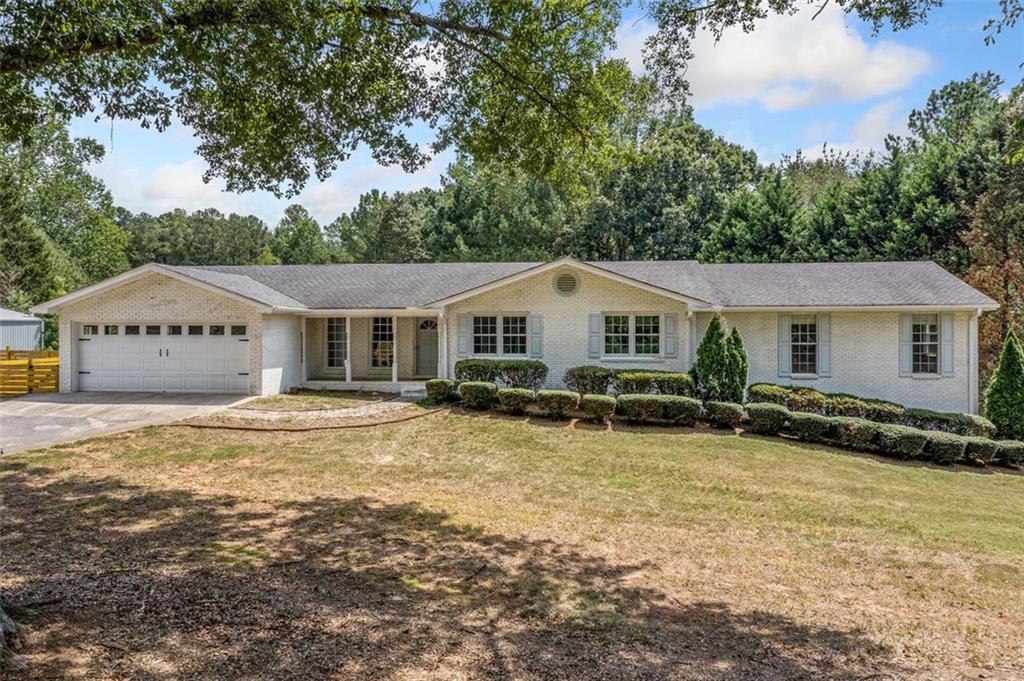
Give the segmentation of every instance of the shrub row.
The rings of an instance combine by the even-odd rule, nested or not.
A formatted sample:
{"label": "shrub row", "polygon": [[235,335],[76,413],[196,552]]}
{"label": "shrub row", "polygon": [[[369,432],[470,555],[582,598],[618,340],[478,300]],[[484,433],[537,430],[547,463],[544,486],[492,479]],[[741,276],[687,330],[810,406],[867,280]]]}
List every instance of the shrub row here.
{"label": "shrub row", "polygon": [[548,374],[548,366],[543,362],[538,360],[516,359],[511,360],[499,359],[466,359],[457,361],[454,367],[454,373],[456,381],[499,383],[506,387],[522,388],[536,390],[544,384]]}
{"label": "shrub row", "polygon": [[653,394],[687,396],[693,396],[695,392],[694,382],[690,374],[683,372],[652,370],[616,369],[598,366],[588,365],[567,369],[563,379],[568,389],[584,395],[589,394],[607,394],[610,388],[616,395],[629,394]]}
{"label": "shrub row", "polygon": [[881,423],[904,425],[923,430],[938,431],[967,436],[992,437],[996,427],[984,417],[969,414],[938,412],[924,409],[910,408],[882,400],[858,397],[843,393],[826,394],[810,388],[799,386],[783,386],[765,383],[758,383],[750,386],[747,391],[748,401],[752,403],[771,403],[784,406],[790,411],[810,413],[833,417],[854,417]]}
{"label": "shrub row", "polygon": [[944,464],[963,462],[984,464],[998,461],[1008,464],[1024,464],[1024,442],[1010,441],[999,442],[979,436],[964,436],[948,432],[920,429],[901,424],[881,423],[857,417],[841,416],[826,416],[814,413],[791,411],[782,405],[768,402],[746,404],[748,427],[752,432],[769,435],[776,435],[787,432],[805,441],[830,444],[859,451],[871,451],[902,458],[921,458]]}

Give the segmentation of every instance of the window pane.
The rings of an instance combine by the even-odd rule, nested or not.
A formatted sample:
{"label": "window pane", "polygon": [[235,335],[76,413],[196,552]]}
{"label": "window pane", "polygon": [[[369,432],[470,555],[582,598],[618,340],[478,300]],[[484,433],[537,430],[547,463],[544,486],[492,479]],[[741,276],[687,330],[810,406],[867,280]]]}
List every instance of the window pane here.
{"label": "window pane", "polygon": [[374,317],[372,323],[371,366],[375,368],[391,367],[393,359],[393,329],[391,317]]}
{"label": "window pane", "polygon": [[629,319],[628,315],[605,315],[604,320],[604,354],[609,355],[624,355],[629,353]]}
{"label": "window pane", "polygon": [[503,318],[502,345],[502,354],[509,355],[525,355],[527,352],[527,322],[525,316],[511,316]]}
{"label": "window pane", "polygon": [[161,335],[161,326],[157,325],[147,325],[145,331],[146,335]]}
{"label": "window pane", "polygon": [[912,373],[931,374],[937,374],[939,370],[939,338],[938,315],[914,315],[912,319]]}
{"label": "window pane", "polygon": [[327,366],[330,368],[343,368],[345,365],[345,361],[347,346],[346,326],[344,318],[329,318],[327,321]]}
{"label": "window pane", "polygon": [[203,335],[203,331],[204,327],[201,325],[188,325],[188,335]]}
{"label": "window pane", "polygon": [[182,325],[168,325],[167,330],[167,335],[182,335]]}
{"label": "window pane", "polygon": [[119,327],[116,325],[105,325],[104,328],[104,335],[118,335]]}
{"label": "window pane", "polygon": [[659,354],[660,350],[660,317],[656,315],[639,315],[635,317],[635,352],[639,355]]}
{"label": "window pane", "polygon": [[125,335],[139,335],[140,331],[140,325],[125,325]]}
{"label": "window pane", "polygon": [[817,320],[815,315],[796,315],[792,318],[791,327],[791,371],[795,374],[817,374],[817,331],[816,324]]}
{"label": "window pane", "polygon": [[232,336],[242,336],[246,335],[247,329],[246,325],[232,325],[230,328],[230,332]]}
{"label": "window pane", "polygon": [[224,335],[225,329],[224,325],[211,325],[209,328],[209,334],[213,336],[220,336]]}
{"label": "window pane", "polygon": [[83,325],[83,335],[98,335],[99,331],[98,325]]}
{"label": "window pane", "polygon": [[497,354],[497,316],[475,316],[473,319],[473,354]]}

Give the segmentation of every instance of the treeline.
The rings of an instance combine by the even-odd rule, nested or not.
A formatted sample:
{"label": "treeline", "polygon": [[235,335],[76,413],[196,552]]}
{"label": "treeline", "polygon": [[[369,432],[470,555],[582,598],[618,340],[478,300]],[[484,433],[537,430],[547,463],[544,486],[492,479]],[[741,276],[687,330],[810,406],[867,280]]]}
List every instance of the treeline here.
{"label": "treeline", "polygon": [[225,215],[213,209],[150,216],[116,208],[107,189],[85,169],[102,155],[102,147],[90,140],[72,140],[58,121],[40,129],[28,145],[4,150],[0,195],[0,303],[19,308],[144,263],[211,264],[544,260],[569,254],[584,259],[697,259],[712,262],[935,260],[1004,305],[981,322],[983,377],[989,374],[1002,336],[1024,316],[1024,164],[1010,155],[1024,145],[1024,88],[1006,91],[998,76],[981,74],[940,88],[908,118],[909,136],[888,139],[885,152],[865,157],[826,152],[814,161],[799,155],[766,167],[753,152],[726,141],[694,122],[688,114],[656,115],[638,98],[616,124],[620,150],[609,168],[581,181],[584,190],[569,193],[520,171],[459,160],[447,171],[440,188],[391,193],[369,190],[351,212],[321,226],[302,206],[292,205],[273,229],[254,216]]}

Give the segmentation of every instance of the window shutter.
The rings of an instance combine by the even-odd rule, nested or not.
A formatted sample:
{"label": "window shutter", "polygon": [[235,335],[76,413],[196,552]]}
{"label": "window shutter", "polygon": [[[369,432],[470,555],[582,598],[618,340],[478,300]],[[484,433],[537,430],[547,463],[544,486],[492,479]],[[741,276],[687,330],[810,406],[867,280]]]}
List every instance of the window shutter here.
{"label": "window shutter", "polygon": [[589,320],[588,356],[593,358],[601,356],[602,345],[603,317],[601,314],[590,314]]}
{"label": "window shutter", "polygon": [[791,351],[791,315],[787,314],[780,314],[778,317],[778,376],[785,377],[791,376],[791,362],[792,358]]}
{"label": "window shutter", "polygon": [[908,377],[912,376],[912,314],[901,313],[899,317],[899,375],[902,377]]}
{"label": "window shutter", "polygon": [[940,314],[940,358],[941,372],[943,376],[950,377],[954,376],[954,317],[952,313]]}
{"label": "window shutter", "polygon": [[543,357],[543,347],[542,343],[543,333],[543,320],[542,315],[532,315],[530,318],[530,357]]}
{"label": "window shutter", "polygon": [[667,358],[676,358],[678,354],[677,314],[666,314],[664,317],[665,330],[664,335],[664,356]]}
{"label": "window shutter", "polygon": [[457,353],[460,356],[469,356],[470,350],[471,335],[470,337],[472,317],[468,315],[460,315],[457,316],[457,334],[458,338]]}
{"label": "window shutter", "polygon": [[818,360],[818,375],[822,377],[827,377],[831,376],[831,327],[830,323],[831,319],[830,314],[820,314],[817,316]]}

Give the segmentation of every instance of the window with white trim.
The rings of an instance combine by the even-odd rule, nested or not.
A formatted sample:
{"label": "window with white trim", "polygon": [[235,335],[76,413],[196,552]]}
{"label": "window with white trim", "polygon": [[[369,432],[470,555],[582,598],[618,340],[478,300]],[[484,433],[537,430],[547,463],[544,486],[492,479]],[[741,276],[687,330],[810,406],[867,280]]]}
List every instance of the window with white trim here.
{"label": "window with white trim", "polygon": [[502,316],[502,337],[501,341],[502,355],[508,356],[523,355],[527,355],[527,320],[525,316]]}
{"label": "window with white trim", "polygon": [[912,374],[939,374],[939,327],[938,314],[926,314],[912,316]]}
{"label": "window with white trim", "polygon": [[605,314],[604,319],[604,356],[655,356],[661,353],[661,316],[656,315]]}
{"label": "window with white trim", "polygon": [[791,351],[791,373],[796,374],[817,374],[818,370],[817,357],[818,342],[817,333],[817,319],[815,315],[794,315],[791,319],[790,327]]}
{"label": "window with white trim", "polygon": [[473,354],[478,355],[493,355],[497,354],[498,342],[498,316],[473,316]]}
{"label": "window with white trim", "polygon": [[391,317],[373,317],[371,331],[371,367],[376,368],[387,368],[392,367],[394,351],[394,335],[393,321]]}
{"label": "window with white trim", "polygon": [[347,351],[347,339],[346,322],[345,318],[328,318],[326,321],[326,340],[327,368],[344,368]]}

